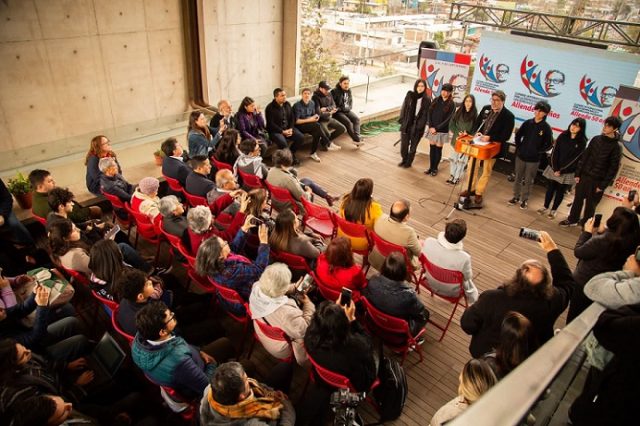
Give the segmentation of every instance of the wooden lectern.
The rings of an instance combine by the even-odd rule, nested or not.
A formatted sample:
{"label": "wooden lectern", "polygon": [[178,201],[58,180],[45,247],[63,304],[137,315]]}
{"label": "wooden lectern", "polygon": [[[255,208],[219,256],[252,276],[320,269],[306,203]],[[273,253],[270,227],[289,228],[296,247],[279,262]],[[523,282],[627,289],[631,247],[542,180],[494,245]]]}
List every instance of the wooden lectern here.
{"label": "wooden lectern", "polygon": [[[490,142],[485,145],[473,144],[473,136],[469,135],[462,136],[457,139],[454,148],[456,152],[467,155],[471,158],[471,163],[469,173],[469,177],[467,191],[470,197],[473,182],[473,178],[478,159],[479,160],[488,160],[499,154],[501,146],[501,144],[497,142]],[[474,208],[481,208],[480,204]]]}

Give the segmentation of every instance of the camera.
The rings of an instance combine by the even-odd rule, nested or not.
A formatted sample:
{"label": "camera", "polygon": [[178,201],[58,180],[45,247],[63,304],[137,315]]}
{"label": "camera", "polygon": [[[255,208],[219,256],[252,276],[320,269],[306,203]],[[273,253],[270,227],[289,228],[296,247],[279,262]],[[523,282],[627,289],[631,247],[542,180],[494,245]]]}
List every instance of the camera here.
{"label": "camera", "polygon": [[265,222],[261,219],[254,217],[250,219],[250,224],[258,226],[264,223]]}
{"label": "camera", "polygon": [[529,228],[522,227],[520,228],[519,237],[535,241],[540,241],[540,232]]}
{"label": "camera", "polygon": [[355,410],[366,397],[366,393],[355,393],[345,389],[341,389],[331,394],[330,404],[335,414],[334,421],[334,425],[349,426],[356,426],[365,424]]}

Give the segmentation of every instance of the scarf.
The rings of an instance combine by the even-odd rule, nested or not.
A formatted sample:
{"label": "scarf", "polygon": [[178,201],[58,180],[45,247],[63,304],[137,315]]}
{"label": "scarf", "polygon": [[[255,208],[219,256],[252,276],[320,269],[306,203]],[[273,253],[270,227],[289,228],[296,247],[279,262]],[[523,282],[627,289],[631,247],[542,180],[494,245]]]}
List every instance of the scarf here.
{"label": "scarf", "polygon": [[288,302],[288,297],[284,295],[277,297],[271,297],[264,294],[260,288],[259,281],[253,287],[249,300],[251,313],[253,319],[259,318],[263,318],[269,315]]}
{"label": "scarf", "polygon": [[213,392],[211,388],[206,396],[211,409],[228,418],[236,419],[247,418],[262,418],[276,420],[280,418],[280,413],[284,406],[281,401],[285,398],[281,392],[266,389],[253,379],[248,379],[251,391],[250,396],[234,405],[222,405],[213,399]]}

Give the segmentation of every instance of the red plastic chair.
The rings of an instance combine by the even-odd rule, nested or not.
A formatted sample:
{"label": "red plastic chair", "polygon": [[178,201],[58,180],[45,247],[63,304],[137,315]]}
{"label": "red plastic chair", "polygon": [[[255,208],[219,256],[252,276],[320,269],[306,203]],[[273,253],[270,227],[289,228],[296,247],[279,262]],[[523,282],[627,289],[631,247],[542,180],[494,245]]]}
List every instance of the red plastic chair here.
{"label": "red plastic chair", "polygon": [[[144,374],[148,381],[157,386],[161,389],[161,395],[163,399],[169,398],[172,401],[165,401],[171,410],[172,411],[180,415],[185,422],[185,424],[193,424],[197,417],[199,400],[197,401],[189,401],[172,388],[168,386],[162,385],[154,380],[145,373]],[[179,410],[174,409],[177,406],[182,406],[183,408]]]}
{"label": "red plastic chair", "polygon": [[183,190],[183,193],[185,196],[189,205],[192,207],[200,206],[200,205],[204,206],[209,207],[209,205],[206,198],[188,193],[186,190]]}
{"label": "red plastic chair", "polygon": [[[333,288],[329,286],[318,278],[316,272],[312,271],[311,274],[320,293],[324,299],[335,302],[339,298],[341,291]],[[356,295],[352,294],[354,301],[357,299],[354,296]]]}
{"label": "red plastic chair", "polygon": [[296,200],[286,188],[284,188],[272,185],[266,180],[264,182],[267,188],[271,195],[272,200],[270,214],[273,212],[273,200],[282,203],[287,203],[290,205],[289,207],[296,215],[299,214],[299,209]]}
{"label": "red plastic chair", "polygon": [[284,263],[289,266],[290,269],[302,271],[306,273],[311,273],[312,271],[305,258],[304,257],[287,252],[271,250],[271,258],[275,261]]}
{"label": "red plastic chair", "polygon": [[248,330],[248,326],[251,322],[250,312],[248,303],[234,290],[226,287],[218,283],[209,277],[208,278],[209,282],[213,285],[218,296],[218,298],[230,304],[235,304],[242,305],[244,309],[244,315],[240,315],[222,307],[228,315],[242,326],[243,330],[240,347],[237,353],[242,353],[245,338]]}
{"label": "red plastic chair", "polygon": [[224,169],[230,170],[232,171],[233,170],[233,166],[227,163],[222,162],[217,160],[214,155],[211,155],[210,159],[213,164],[218,171]]}
{"label": "red plastic chair", "polygon": [[140,236],[149,243],[156,246],[156,252],[154,260],[154,264],[156,267],[159,259],[160,249],[162,240],[161,235],[152,221],[147,215],[134,210],[129,203],[125,203],[125,207],[130,216],[134,218],[137,230],[134,243],[134,247],[137,248],[138,238]]}
{"label": "red plastic chair", "polygon": [[100,302],[105,308],[105,309],[109,315],[119,306],[118,302],[103,297],[93,290],[91,290],[92,296]]}
{"label": "red plastic chair", "polygon": [[360,298],[363,303],[367,314],[366,319],[367,329],[373,334],[381,339],[383,343],[395,352],[402,354],[402,360],[401,364],[403,364],[410,349],[414,347],[420,358],[419,362],[423,361],[422,349],[422,345],[418,343],[419,338],[423,336],[426,331],[424,328],[415,336],[411,335],[409,325],[406,320],[384,313],[371,304],[364,296]]}
{"label": "red plastic chair", "polygon": [[184,193],[184,189],[178,180],[164,175],[163,176],[171,190],[177,193]]}
{"label": "red plastic chair", "polygon": [[46,218],[36,215],[33,211],[32,209],[31,211],[32,217],[46,227],[47,223],[47,222]]}
{"label": "red plastic chair", "polygon": [[112,325],[115,331],[121,336],[125,339],[126,339],[129,345],[131,346],[135,337],[125,332],[120,326],[117,320],[117,316],[119,311],[119,306],[116,306],[111,317]]}
{"label": "red plastic chair", "polygon": [[419,288],[420,277],[416,272],[405,247],[389,242],[383,239],[373,231],[369,231],[370,238],[373,245],[378,251],[385,258],[393,252],[400,252],[404,257],[407,269],[408,278],[410,279],[411,283],[415,285],[418,292]]}
{"label": "red plastic chair", "polygon": [[[289,356],[285,358],[276,358],[286,363],[291,363],[295,359],[291,340],[281,328],[272,326],[260,319],[253,319],[253,324],[257,326],[267,339],[278,341],[286,342],[289,348]],[[248,353],[248,360],[250,358],[253,350],[253,343],[256,341],[260,342],[260,339],[254,328],[254,340]],[[248,312],[250,317],[252,316],[250,310]]]}
{"label": "red plastic chair", "polygon": [[60,264],[57,264],[56,267],[58,267],[64,271],[74,282],[77,282],[84,286],[88,288],[90,286],[90,282],[88,277],[82,273],[78,271],[71,269],[69,269],[65,267]]}
{"label": "red plastic chair", "polygon": [[263,182],[258,176],[247,173],[238,168],[237,171],[239,175],[243,186],[248,190],[265,188]]}
{"label": "red plastic chair", "polygon": [[[314,380],[313,371],[315,371],[319,378],[329,385],[339,389],[347,389],[352,392],[357,392],[357,391],[348,378],[338,373],[333,372],[318,364],[311,356],[307,350],[307,355],[309,360],[312,365],[312,369],[309,370],[311,380]],[[377,377],[368,392],[370,394],[372,390],[376,388],[381,383]]]}
{"label": "red plastic chair", "polygon": [[[441,268],[430,262],[424,254],[421,254],[419,258],[424,271],[420,280],[420,284],[424,286],[431,294],[432,298],[434,294],[440,298],[454,304],[451,314],[448,319],[447,323],[444,327],[435,323],[430,318],[429,322],[439,329],[443,331],[439,341],[442,341],[449,327],[457,308],[461,303],[465,310],[468,306],[463,284],[464,280],[463,272]],[[456,287],[459,289],[457,296],[452,297],[442,295],[432,288],[428,281],[430,277],[447,286]]]}
{"label": "red plastic chair", "polygon": [[329,209],[311,202],[302,196],[301,201],[305,210],[305,214],[303,218],[303,228],[308,227],[316,233],[326,238],[334,238],[337,230],[336,226],[336,222],[334,218],[335,214]]}
{"label": "red plastic chair", "polygon": [[366,249],[357,250],[353,250],[353,252],[361,255],[363,259],[362,264],[365,275],[369,267],[368,256],[372,247],[371,241],[367,227],[363,225],[350,222],[336,214],[332,217],[335,217],[337,229],[341,231],[345,236],[351,239],[356,238],[363,238],[367,241],[367,245]]}
{"label": "red plastic chair", "polygon": [[122,218],[115,213],[116,209],[127,212],[124,202],[120,198],[115,195],[106,192],[102,190],[102,194],[105,196],[112,206],[113,212],[113,217],[112,221],[116,224],[116,221],[128,229],[127,236],[130,236],[131,227],[135,224],[131,216],[127,213],[127,218]]}

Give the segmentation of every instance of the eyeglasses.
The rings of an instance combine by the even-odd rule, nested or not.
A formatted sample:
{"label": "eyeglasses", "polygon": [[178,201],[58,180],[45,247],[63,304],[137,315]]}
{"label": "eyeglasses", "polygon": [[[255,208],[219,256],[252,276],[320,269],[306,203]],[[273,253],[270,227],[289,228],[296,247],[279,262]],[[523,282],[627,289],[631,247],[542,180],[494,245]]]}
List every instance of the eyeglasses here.
{"label": "eyeglasses", "polygon": [[557,84],[564,84],[564,80],[562,79],[548,79],[547,78],[546,83]]}
{"label": "eyeglasses", "polygon": [[175,313],[171,311],[170,310],[170,315],[169,319],[164,322],[165,326],[169,324],[171,321],[175,319]]}
{"label": "eyeglasses", "polygon": [[453,85],[452,87],[454,91],[466,91],[467,87],[467,85]]}

